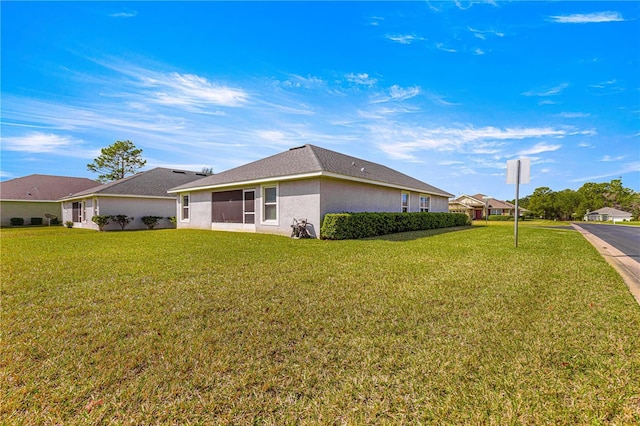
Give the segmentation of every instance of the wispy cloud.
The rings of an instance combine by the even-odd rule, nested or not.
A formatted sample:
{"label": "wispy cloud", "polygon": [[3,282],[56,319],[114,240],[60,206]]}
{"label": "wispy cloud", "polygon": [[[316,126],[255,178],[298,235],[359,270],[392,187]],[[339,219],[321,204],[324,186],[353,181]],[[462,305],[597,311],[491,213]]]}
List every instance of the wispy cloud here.
{"label": "wispy cloud", "polygon": [[629,173],[638,173],[638,170],[640,170],[640,161],[628,162],[630,163],[621,164],[619,168],[615,170],[601,174],[578,178],[570,180],[573,182],[581,182],[594,181],[615,176],[617,177]]}
{"label": "wispy cloud", "polygon": [[566,118],[586,118],[591,116],[591,114],[590,113],[576,112],[562,112],[556,115],[559,117]]}
{"label": "wispy cloud", "polygon": [[366,73],[350,73],[345,75],[345,77],[348,81],[356,84],[368,86],[372,86],[377,83],[377,79],[370,76]]}
{"label": "wispy cloud", "polygon": [[404,100],[409,99],[416,96],[421,92],[420,88],[416,86],[405,88],[403,88],[398,85],[392,85],[389,90],[389,94],[392,100],[400,101]]}
{"label": "wispy cloud", "polygon": [[[479,154],[496,154],[505,143],[521,140],[549,137],[561,138],[572,134],[566,130],[548,127],[534,128],[498,128],[490,126],[477,128],[473,127],[453,128],[449,127],[429,128],[405,125],[398,123],[372,123],[369,128],[371,136],[377,143],[378,147],[392,158],[406,160],[416,160],[415,153],[424,150],[431,150],[441,152],[457,152]],[[551,145],[540,144],[526,151],[531,152],[543,152],[558,149]]]}
{"label": "wispy cloud", "polygon": [[282,82],[281,83],[283,87],[302,88],[306,88],[308,89],[313,88],[317,88],[325,86],[326,82],[322,78],[314,76],[310,76],[304,77],[299,75],[293,74],[289,74],[289,79]]}
{"label": "wispy cloud", "polygon": [[442,43],[436,43],[436,48],[439,50],[449,53],[457,53],[457,50],[452,48],[447,47]]}
{"label": "wispy cloud", "polygon": [[556,86],[550,88],[539,90],[533,90],[522,93],[522,95],[527,96],[539,96],[537,97],[554,96],[559,95],[565,89],[570,86],[568,83],[563,83]]}
{"label": "wispy cloud", "polygon": [[612,11],[606,11],[604,12],[600,12],[584,14],[576,14],[553,16],[550,17],[551,21],[558,23],[569,24],[601,23],[606,22],[617,22],[624,21],[623,17],[620,13]]}
{"label": "wispy cloud", "polygon": [[14,151],[34,153],[52,153],[62,149],[78,146],[81,142],[69,136],[61,136],[53,133],[31,132],[23,136],[7,137],[3,137],[3,149]]}
{"label": "wispy cloud", "polygon": [[469,31],[474,35],[474,37],[478,38],[482,40],[486,40],[489,36],[502,37],[504,37],[505,33],[494,30],[480,30],[469,27]]}
{"label": "wispy cloud", "polygon": [[477,48],[473,51],[474,56],[475,55],[479,55],[477,56],[484,55],[485,53],[485,51],[483,49]]}
{"label": "wispy cloud", "polygon": [[127,12],[123,12],[113,13],[108,16],[115,18],[129,18],[137,16],[137,12],[135,11],[125,11]]}
{"label": "wispy cloud", "polygon": [[563,147],[559,144],[549,144],[544,142],[536,143],[533,147],[518,152],[518,155],[523,156],[528,156],[540,154],[546,152],[553,152]]}
{"label": "wispy cloud", "polygon": [[408,35],[386,35],[385,37],[388,39],[401,44],[410,44],[416,41],[421,41],[426,40],[422,37],[410,34],[406,34]]}
{"label": "wispy cloud", "polygon": [[613,162],[622,160],[626,157],[624,156],[620,156],[612,157],[608,155],[606,155],[599,161],[606,162]]}
{"label": "wispy cloud", "polygon": [[245,90],[241,89],[213,83],[203,77],[192,74],[182,74],[174,72],[167,74],[163,74],[157,73],[141,76],[141,81],[144,87],[151,89],[150,92],[154,101],[166,105],[197,105],[206,104],[229,107],[237,107],[247,102],[249,95]]}

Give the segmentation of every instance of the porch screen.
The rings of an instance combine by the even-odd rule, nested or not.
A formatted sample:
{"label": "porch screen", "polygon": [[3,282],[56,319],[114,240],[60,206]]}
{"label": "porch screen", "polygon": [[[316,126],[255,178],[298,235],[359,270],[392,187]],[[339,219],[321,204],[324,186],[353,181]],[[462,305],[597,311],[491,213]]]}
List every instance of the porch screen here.
{"label": "porch screen", "polygon": [[235,223],[243,223],[243,190],[235,190],[231,191],[214,192],[212,202],[212,222]]}
{"label": "porch screen", "polygon": [[72,221],[78,223],[76,222],[81,222],[82,218],[82,204],[79,202],[73,202],[72,205]]}

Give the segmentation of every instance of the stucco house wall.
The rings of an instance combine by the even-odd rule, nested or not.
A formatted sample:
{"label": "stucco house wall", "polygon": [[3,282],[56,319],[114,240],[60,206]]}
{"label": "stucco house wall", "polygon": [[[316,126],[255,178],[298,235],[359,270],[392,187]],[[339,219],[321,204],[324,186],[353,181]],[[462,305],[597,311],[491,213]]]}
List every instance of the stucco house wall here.
{"label": "stucco house wall", "polygon": [[[83,202],[82,217],[80,222],[74,222],[74,227],[88,229],[98,230],[100,228],[91,220],[94,215],[117,215],[124,214],[135,219],[125,227],[126,230],[147,229],[146,225],[142,221],[142,216],[162,216],[163,218],[158,223],[155,228],[172,228],[173,226],[168,217],[175,216],[175,199],[172,197],[163,198],[107,197],[106,196],[89,198],[75,199],[71,201],[65,201],[62,203],[63,207],[62,218],[63,223],[69,221],[73,221],[73,214],[72,207],[74,202]],[[120,225],[112,221],[104,227],[104,231],[113,230],[121,230]]]}
{"label": "stucco house wall", "polygon": [[62,212],[60,203],[55,201],[50,202],[36,201],[18,201],[4,200],[0,202],[0,226],[10,226],[11,218],[17,217],[23,219],[25,225],[31,225],[31,218],[42,218],[42,223],[46,225],[48,221],[44,214],[52,214],[59,218],[61,217]]}

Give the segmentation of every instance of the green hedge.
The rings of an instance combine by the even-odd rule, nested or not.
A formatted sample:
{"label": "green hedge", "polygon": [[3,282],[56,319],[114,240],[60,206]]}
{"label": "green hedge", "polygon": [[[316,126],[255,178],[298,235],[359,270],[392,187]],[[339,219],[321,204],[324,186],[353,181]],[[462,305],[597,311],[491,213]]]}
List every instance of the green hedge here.
{"label": "green hedge", "polygon": [[463,226],[468,224],[468,217],[462,213],[433,213],[429,212],[395,213],[374,213],[365,212],[361,213],[350,213],[326,214],[321,227],[321,238],[335,240],[364,238],[402,232]]}
{"label": "green hedge", "polygon": [[491,221],[514,221],[514,217],[513,216],[493,215],[489,215],[488,220]]}

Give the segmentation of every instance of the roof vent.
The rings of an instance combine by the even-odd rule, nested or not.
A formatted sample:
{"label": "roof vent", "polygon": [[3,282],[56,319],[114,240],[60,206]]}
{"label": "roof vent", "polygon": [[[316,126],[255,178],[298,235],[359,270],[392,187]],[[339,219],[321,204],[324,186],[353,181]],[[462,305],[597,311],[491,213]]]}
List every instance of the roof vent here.
{"label": "roof vent", "polygon": [[353,166],[355,166],[356,164],[353,160],[351,164]]}
{"label": "roof vent", "polygon": [[183,174],[187,174],[186,173],[185,171],[176,170],[172,170],[173,173]]}
{"label": "roof vent", "polygon": [[198,172],[196,172],[195,175],[200,176],[209,176],[209,174]]}
{"label": "roof vent", "polygon": [[363,167],[359,170],[361,170],[361,172],[365,172],[365,168]]}
{"label": "roof vent", "polygon": [[307,146],[305,145],[301,146],[295,147],[289,149],[290,151],[304,148]]}

